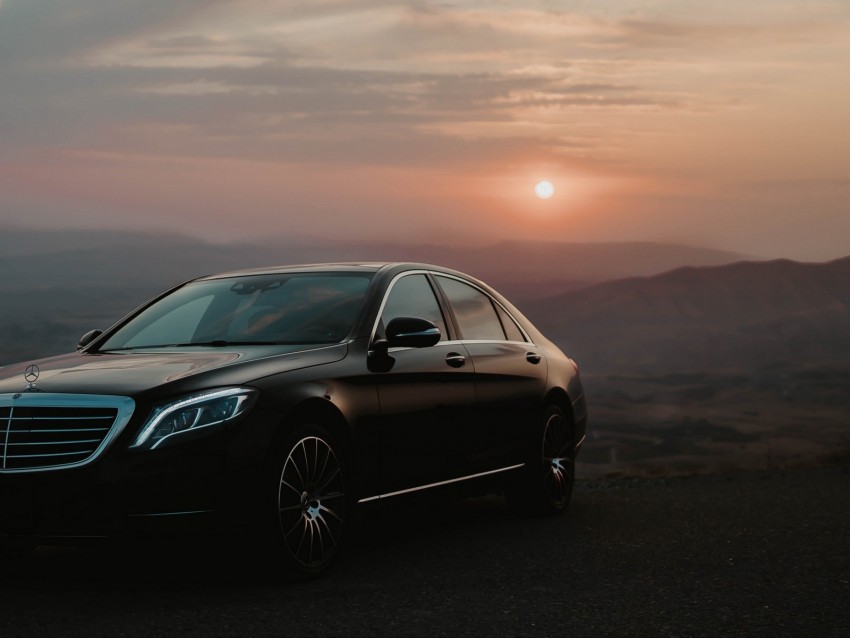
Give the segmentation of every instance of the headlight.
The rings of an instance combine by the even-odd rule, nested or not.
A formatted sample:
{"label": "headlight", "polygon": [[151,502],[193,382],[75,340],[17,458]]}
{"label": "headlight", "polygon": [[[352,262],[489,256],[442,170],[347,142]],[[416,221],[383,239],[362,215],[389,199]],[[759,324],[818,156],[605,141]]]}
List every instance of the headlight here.
{"label": "headlight", "polygon": [[130,447],[133,448],[154,449],[168,437],[191,430],[196,430],[224,423],[237,417],[248,410],[257,394],[255,389],[240,387],[233,387],[214,390],[186,396],[172,402],[155,407],[151,415]]}

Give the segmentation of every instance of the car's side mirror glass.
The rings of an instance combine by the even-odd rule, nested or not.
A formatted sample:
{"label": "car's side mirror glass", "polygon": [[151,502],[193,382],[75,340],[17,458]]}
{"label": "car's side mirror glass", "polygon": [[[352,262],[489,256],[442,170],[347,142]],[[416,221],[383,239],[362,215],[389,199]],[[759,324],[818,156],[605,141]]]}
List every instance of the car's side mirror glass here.
{"label": "car's side mirror glass", "polygon": [[92,342],[98,337],[103,334],[103,330],[99,330],[95,329],[97,330],[92,330],[84,334],[80,339],[75,350],[80,351]]}
{"label": "car's side mirror glass", "polygon": [[410,347],[417,348],[433,346],[440,341],[441,335],[439,328],[432,322],[421,318],[397,317],[390,321],[386,329],[386,338],[388,347]]}

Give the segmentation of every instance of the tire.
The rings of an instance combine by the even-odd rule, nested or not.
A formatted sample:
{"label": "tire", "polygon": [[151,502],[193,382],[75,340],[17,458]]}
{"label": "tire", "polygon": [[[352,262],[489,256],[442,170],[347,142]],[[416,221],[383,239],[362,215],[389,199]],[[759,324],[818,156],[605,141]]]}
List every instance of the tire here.
{"label": "tire", "polygon": [[275,568],[280,567],[280,574],[274,574],[287,580],[306,580],[321,576],[330,569],[340,550],[347,526],[351,507],[350,496],[346,489],[348,479],[344,454],[331,433],[318,424],[305,423],[280,440],[274,450],[268,472],[270,511],[268,526],[268,539],[273,553],[276,557]]}
{"label": "tire", "polygon": [[525,466],[518,472],[517,476],[505,491],[505,497],[510,507],[519,514],[536,516],[561,514],[567,510],[571,499],[575,475],[574,431],[571,420],[558,406],[550,405],[545,410],[536,428]]}

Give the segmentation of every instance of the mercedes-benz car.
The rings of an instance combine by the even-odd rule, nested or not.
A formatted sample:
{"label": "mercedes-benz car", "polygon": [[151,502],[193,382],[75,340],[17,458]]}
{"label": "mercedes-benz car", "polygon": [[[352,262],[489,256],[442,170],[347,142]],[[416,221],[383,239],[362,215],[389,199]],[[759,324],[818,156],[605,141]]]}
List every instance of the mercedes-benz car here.
{"label": "mercedes-benz car", "polygon": [[0,542],[11,545],[189,530],[244,529],[273,553],[280,572],[299,579],[322,574],[333,562],[357,508],[448,486],[473,492],[500,491],[519,512],[551,515],[566,510],[572,493],[575,457],[585,437],[586,409],[578,366],[540,333],[509,301],[481,281],[450,269],[421,264],[385,263],[272,267],[205,276],[177,286],[134,311],[106,331],[94,330],[84,335],[74,353],[0,367]]}

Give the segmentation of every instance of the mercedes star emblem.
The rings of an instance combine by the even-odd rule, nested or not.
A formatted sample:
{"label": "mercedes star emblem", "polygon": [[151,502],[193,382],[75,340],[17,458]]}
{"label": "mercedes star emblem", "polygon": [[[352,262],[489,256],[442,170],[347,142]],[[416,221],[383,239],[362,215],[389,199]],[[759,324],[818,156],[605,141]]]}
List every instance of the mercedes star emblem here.
{"label": "mercedes star emblem", "polygon": [[35,382],[39,378],[40,372],[39,367],[35,364],[30,364],[26,369],[24,376],[26,381],[31,384]]}

